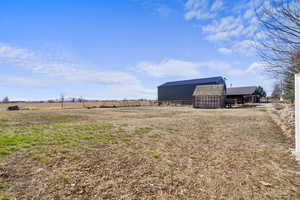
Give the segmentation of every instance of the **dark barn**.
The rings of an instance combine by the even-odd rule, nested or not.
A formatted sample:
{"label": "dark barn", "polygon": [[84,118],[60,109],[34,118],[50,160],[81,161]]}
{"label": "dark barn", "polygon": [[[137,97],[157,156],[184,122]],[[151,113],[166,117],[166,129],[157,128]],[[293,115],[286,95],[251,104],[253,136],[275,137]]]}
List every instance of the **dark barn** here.
{"label": "dark barn", "polygon": [[226,84],[224,78],[220,76],[218,77],[214,77],[198,79],[187,80],[171,82],[168,82],[158,86],[158,101],[161,102],[171,102],[183,104],[192,104],[193,97],[193,93],[197,85],[217,85],[222,84],[226,89]]}

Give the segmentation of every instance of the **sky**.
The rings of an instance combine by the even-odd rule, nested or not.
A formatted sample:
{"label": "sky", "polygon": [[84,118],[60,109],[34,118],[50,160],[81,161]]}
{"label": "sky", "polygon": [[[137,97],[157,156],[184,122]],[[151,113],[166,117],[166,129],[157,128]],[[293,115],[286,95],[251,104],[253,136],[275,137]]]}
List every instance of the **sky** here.
{"label": "sky", "polygon": [[99,1],[95,0],[84,1],[60,0],[2,0],[0,6],[0,100],[7,96],[12,100],[37,100],[56,99],[62,94],[67,97],[82,97],[88,99],[157,99],[157,87],[165,82],[172,81],[215,76],[222,76],[226,77],[227,86],[238,86],[261,85],[270,95],[274,81],[263,72],[264,64],[256,54],[255,49],[255,38],[264,37],[260,30],[254,12],[254,2],[246,0],[124,0]]}

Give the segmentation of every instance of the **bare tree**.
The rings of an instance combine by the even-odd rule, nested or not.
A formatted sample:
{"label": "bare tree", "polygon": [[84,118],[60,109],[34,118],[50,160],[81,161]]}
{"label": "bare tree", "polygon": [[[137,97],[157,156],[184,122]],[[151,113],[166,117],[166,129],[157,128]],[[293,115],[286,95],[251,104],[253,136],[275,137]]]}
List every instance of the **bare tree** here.
{"label": "bare tree", "polygon": [[266,4],[261,8],[256,11],[258,19],[260,23],[263,35],[262,39],[258,39],[259,45],[259,54],[267,64],[267,70],[275,74],[276,75],[280,75],[284,74],[288,71],[294,73],[299,71],[299,66],[294,65],[295,58],[296,56],[299,60],[298,56],[300,48],[300,1],[298,0],[290,1],[286,0],[282,0],[279,4],[277,0],[270,4]]}
{"label": "bare tree", "polygon": [[275,77],[283,80],[283,89],[286,94],[291,94],[286,97],[293,99],[294,87],[294,74],[300,72],[300,0],[272,0],[274,1],[269,1],[270,3],[259,6],[256,8],[257,17],[260,23],[263,37],[261,39],[257,39],[258,52],[260,56],[266,64],[265,68],[267,72],[269,72]]}

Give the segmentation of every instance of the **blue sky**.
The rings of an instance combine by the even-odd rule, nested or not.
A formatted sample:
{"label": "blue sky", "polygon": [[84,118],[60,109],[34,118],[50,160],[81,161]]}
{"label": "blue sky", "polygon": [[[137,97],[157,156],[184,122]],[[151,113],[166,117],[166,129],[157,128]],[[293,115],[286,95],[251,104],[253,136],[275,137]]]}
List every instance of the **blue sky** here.
{"label": "blue sky", "polygon": [[253,2],[242,0],[237,1],[221,0],[140,0],[85,1],[57,0],[46,1],[30,0],[25,1],[9,0],[0,2],[0,99],[7,95],[10,99],[27,100],[56,99],[62,93],[69,97],[82,97],[90,99],[135,99],[144,98],[157,99],[156,90],[157,86],[167,81],[214,76],[226,76],[228,85],[238,86],[255,85],[261,85],[270,93],[274,82],[261,73],[264,65],[255,54],[254,38],[264,37],[258,26],[253,10]]}

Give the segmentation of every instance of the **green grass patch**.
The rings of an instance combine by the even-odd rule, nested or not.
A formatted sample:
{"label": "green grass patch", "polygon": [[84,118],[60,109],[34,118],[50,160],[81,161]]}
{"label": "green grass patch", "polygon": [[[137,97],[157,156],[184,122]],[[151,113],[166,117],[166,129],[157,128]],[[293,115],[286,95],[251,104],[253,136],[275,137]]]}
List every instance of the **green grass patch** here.
{"label": "green grass patch", "polygon": [[29,134],[25,134],[7,133],[0,133],[0,155],[6,155],[13,151],[19,150],[19,149],[23,148],[27,148],[37,142],[38,138],[36,135]]}
{"label": "green grass patch", "polygon": [[0,200],[12,200],[13,199],[10,195],[4,194],[0,194]]}
{"label": "green grass patch", "polygon": [[[93,121],[87,121],[77,120],[81,117],[74,115],[69,115],[57,113],[32,113],[28,114],[23,114],[13,120],[14,126],[4,126],[0,130],[0,155],[7,155],[12,152],[27,148],[31,148],[27,156],[29,159],[46,163],[57,157],[64,157],[72,156],[73,152],[81,149],[86,150],[89,148],[96,148],[100,145],[105,144],[112,144],[120,142],[129,142],[134,135],[140,135],[151,132],[152,128],[138,128],[130,132],[127,131],[128,124],[115,126],[110,123],[105,123]],[[8,120],[0,118],[0,125],[8,122]]]}
{"label": "green grass patch", "polygon": [[[106,143],[113,142],[119,137],[118,134],[109,133],[113,126],[112,124],[106,123],[89,122],[87,123],[70,124],[68,123],[59,123],[48,125],[41,125],[39,124],[35,125],[23,126],[12,128],[5,128],[0,130],[0,155],[6,155],[11,152],[19,150],[23,148],[28,148],[33,146],[45,146],[47,152],[51,151],[52,153],[51,147],[56,146],[64,146],[67,148],[77,146],[85,141],[89,141],[92,143]],[[39,156],[33,155],[28,155],[35,160],[45,160]],[[39,153],[40,149],[36,148]]]}

